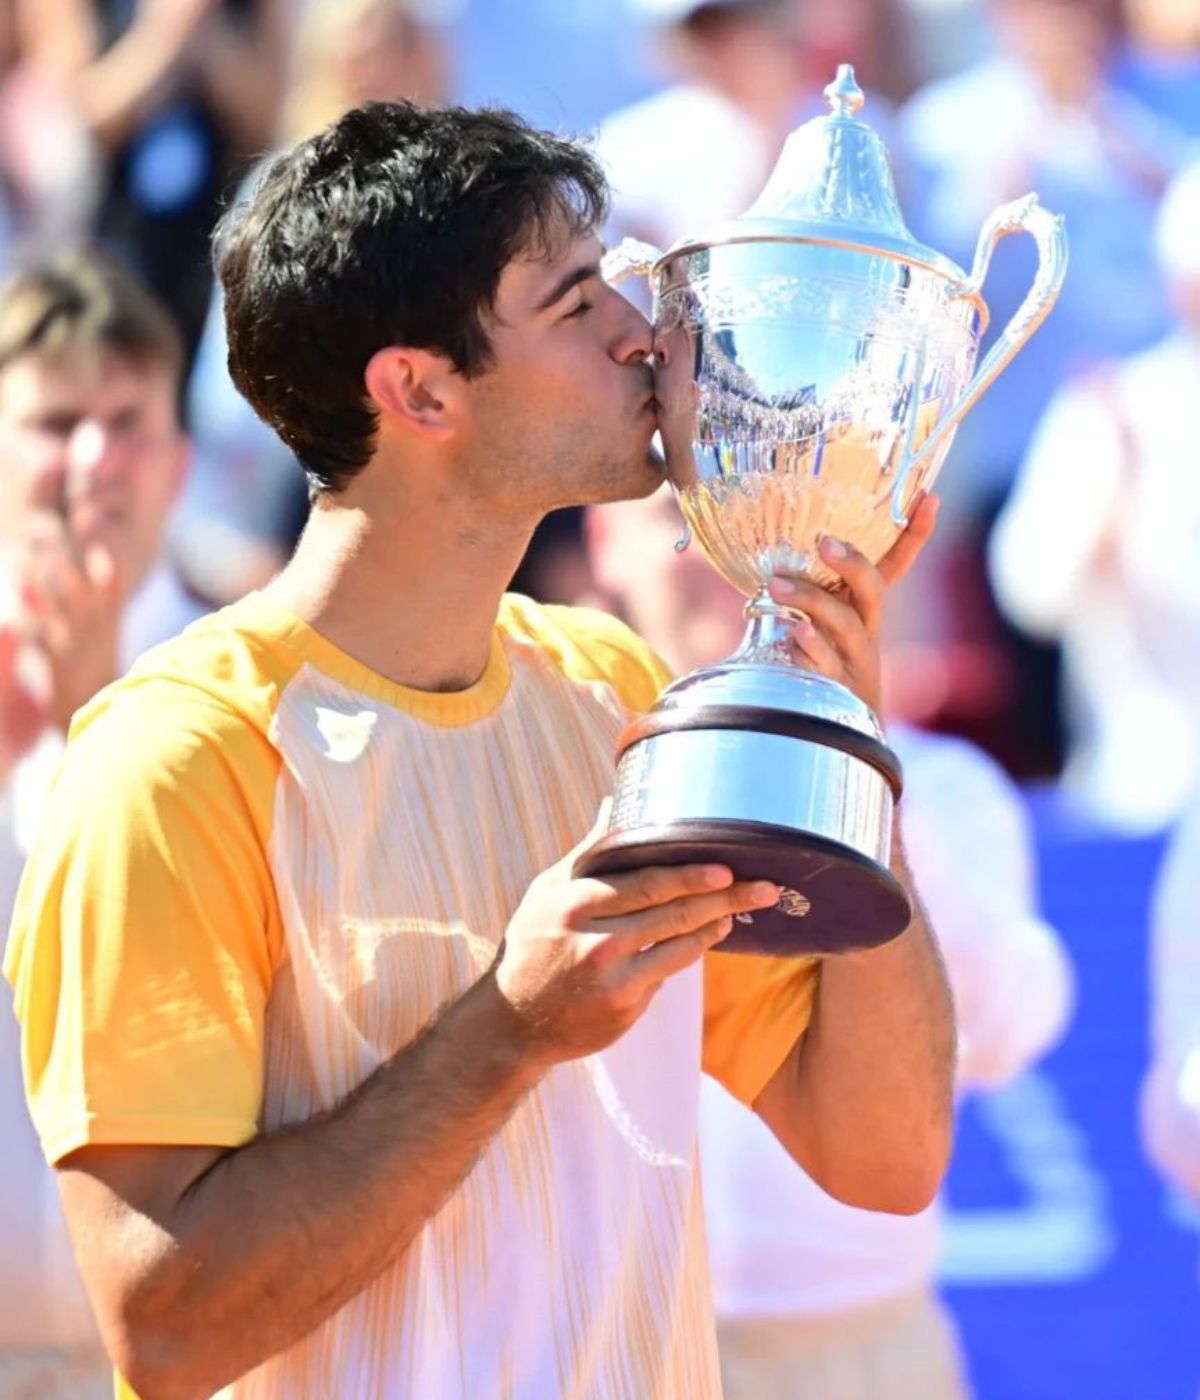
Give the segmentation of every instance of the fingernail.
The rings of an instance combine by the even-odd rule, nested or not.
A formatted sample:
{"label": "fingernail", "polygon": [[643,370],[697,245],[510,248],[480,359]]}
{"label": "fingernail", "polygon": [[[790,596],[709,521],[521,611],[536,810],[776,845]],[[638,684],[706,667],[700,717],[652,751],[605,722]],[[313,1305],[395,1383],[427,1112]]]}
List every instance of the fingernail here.
{"label": "fingernail", "polygon": [[824,536],[820,543],[820,550],[825,558],[837,560],[846,558],[848,553],[846,545],[834,537]]}
{"label": "fingernail", "polygon": [[750,893],[754,902],[768,905],[777,903],[779,898],[779,888],[773,883],[760,881],[753,884]]}
{"label": "fingernail", "polygon": [[794,626],[795,633],[802,639],[810,639],[816,636],[816,628],[807,616],[801,616],[796,619]]}
{"label": "fingernail", "polygon": [[790,596],[795,594],[797,589],[795,582],[788,578],[781,576],[777,576],[772,580],[771,591],[777,595]]}
{"label": "fingernail", "polygon": [[706,868],[704,879],[707,885],[713,888],[722,888],[732,883],[732,874],[728,868],[716,866]]}
{"label": "fingernail", "polygon": [[722,917],[718,922],[715,937],[715,941],[719,941],[726,937],[731,932],[733,925],[733,921],[732,917],[727,915]]}

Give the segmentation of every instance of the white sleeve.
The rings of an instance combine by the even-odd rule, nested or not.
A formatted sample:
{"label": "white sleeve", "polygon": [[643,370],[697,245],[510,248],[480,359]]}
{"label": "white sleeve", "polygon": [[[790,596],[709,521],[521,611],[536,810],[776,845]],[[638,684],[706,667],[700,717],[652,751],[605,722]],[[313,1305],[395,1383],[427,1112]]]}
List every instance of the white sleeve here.
{"label": "white sleeve", "polygon": [[900,807],[902,830],[915,882],[944,956],[954,996],[959,1027],[960,1083],[967,1088],[996,1086],[1012,1078],[1053,1047],[1065,1029],[1074,1005],[1074,976],[1069,957],[1056,931],[1040,915],[1037,904],[1033,839],[1019,794],[999,766],[972,745],[940,736],[922,735],[915,742],[905,735],[892,735],[905,768],[905,794]]}
{"label": "white sleeve", "polygon": [[1095,556],[1116,507],[1123,469],[1123,447],[1119,426],[1092,383],[1067,385],[1054,396],[1038,424],[1021,467],[1014,489],[992,532],[988,548],[990,576],[1002,609],[1019,627],[1034,635],[1050,638],[1059,636],[1086,586]]}
{"label": "white sleeve", "polygon": [[1157,882],[1152,905],[1150,979],[1152,1051],[1150,1068],[1142,1089],[1142,1128],[1147,1153],[1169,1179],[1200,1199],[1200,804],[1194,804],[1172,838]]}

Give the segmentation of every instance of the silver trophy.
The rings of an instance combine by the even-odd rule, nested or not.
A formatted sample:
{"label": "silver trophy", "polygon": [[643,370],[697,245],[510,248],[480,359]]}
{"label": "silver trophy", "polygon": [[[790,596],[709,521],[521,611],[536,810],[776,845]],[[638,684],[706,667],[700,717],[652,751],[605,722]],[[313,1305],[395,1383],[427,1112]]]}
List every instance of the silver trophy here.
{"label": "silver trophy", "polygon": [[[877,562],[898,537],[916,493],[932,485],[961,419],[1039,326],[1057,299],[1067,263],[1064,226],[1031,195],[997,209],[982,231],[971,275],[912,237],[899,210],[884,144],[857,116],[865,100],[847,64],[825,92],[831,111],[795,130],[761,196],[746,214],[666,252],[626,242],[606,259],[605,276],[648,275],[654,295],[656,391],[666,468],[689,528],[718,572],[748,596],[746,637],[730,659],[677,680],[621,739],[614,801],[607,830],[578,863],[581,873],[600,874],[649,865],[714,860],[729,864],[740,878],[771,878],[784,890],[777,907],[740,918],[721,949],[786,955],[869,947],[900,934],[912,917],[906,894],[889,869],[893,810],[902,776],[875,714],[847,688],[795,663],[786,641],[797,615],[773,601],[766,587],[775,573],[799,574],[830,587],[838,582],[816,551],[825,534],[848,541]],[[980,292],[997,240],[1018,231],[1036,239],[1040,265],[1030,293],[978,368],[974,366],[989,312]]]}

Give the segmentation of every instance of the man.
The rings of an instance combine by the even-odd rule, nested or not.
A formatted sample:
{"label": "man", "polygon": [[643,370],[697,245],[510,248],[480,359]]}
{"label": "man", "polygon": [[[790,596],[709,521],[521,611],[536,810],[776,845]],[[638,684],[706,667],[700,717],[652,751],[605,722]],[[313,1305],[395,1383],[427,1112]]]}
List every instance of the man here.
{"label": "man", "polygon": [[[726,1400],[961,1400],[967,1385],[953,1325],[935,1293],[941,1229],[937,1205],[906,1218],[853,1209],[825,1195],[792,1163],[762,1123],[711,1081],[701,1092],[701,1156]],[[995,1087],[1015,1077],[1057,1042],[1073,1008],[1073,976],[1065,948],[1037,911],[1032,835],[1019,796],[998,766],[966,742],[890,725],[888,738],[905,768],[900,823],[909,859],[938,933],[959,1017],[959,1088]],[[735,650],[744,628],[741,599],[695,547],[680,553],[671,547],[681,530],[680,513],[665,487],[652,497],[593,508],[587,512],[585,535],[599,592],[673,665],[684,671],[715,662]]]}
{"label": "man", "polygon": [[[21,868],[42,815],[71,714],[127,667],[136,653],[182,627],[198,613],[161,556],[167,514],[182,483],[188,453],[176,412],[182,357],[180,339],[167,314],[129,274],[93,255],[76,254],[17,272],[0,289],[0,846],[0,907],[7,927]],[[22,1095],[17,1032],[6,995],[0,1008],[0,1129],[5,1145],[0,1185],[0,1392],[72,1399],[111,1392],[111,1377],[71,1255],[54,1179],[42,1158]]]}
{"label": "man", "polygon": [[[650,704],[664,674],[645,647],[612,620],[502,596],[537,521],[551,508],[645,493],[655,487],[650,326],[598,276],[604,181],[587,153],[505,115],[382,104],[357,109],[275,162],[222,237],[220,259],[234,380],[298,455],[317,496],[294,559],[273,584],[159,651],[77,719],[50,817],[26,874],[6,964],[23,1021],[29,1097],[48,1157],[56,1163],[84,1277],[117,1370],[142,1397],[332,1395],[386,1397],[715,1396],[719,1391],[694,1154],[700,1059],[763,1116],[824,1187],[864,1206],[913,1212],[932,1197],[948,1154],[953,1023],[937,952],[921,917],[888,948],[826,966],[818,991],[810,964],[706,956],[740,913],[771,904],[779,892],[716,867],[645,870],[603,881],[574,879],[572,867],[613,778],[613,746],[630,710]],[[933,523],[927,508],[881,571],[850,553],[839,564],[857,602],[798,593],[866,695],[876,686],[874,628],[886,577],[907,567]]]}

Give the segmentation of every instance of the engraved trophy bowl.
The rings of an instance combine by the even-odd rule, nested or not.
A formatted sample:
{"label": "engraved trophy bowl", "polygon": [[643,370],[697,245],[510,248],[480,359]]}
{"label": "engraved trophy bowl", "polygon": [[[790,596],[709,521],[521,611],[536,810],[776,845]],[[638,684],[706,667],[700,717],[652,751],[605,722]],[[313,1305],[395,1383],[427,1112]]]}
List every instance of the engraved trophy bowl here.
{"label": "engraved trophy bowl", "polygon": [[[830,111],[793,132],[764,191],[746,214],[663,252],[628,240],[605,259],[607,279],[646,274],[654,294],[655,384],[666,469],[689,529],[714,567],[747,597],[748,633],[734,656],[678,680],[621,737],[614,802],[606,831],[578,862],[580,873],[601,874],[647,865],[716,860],[730,865],[739,878],[768,878],[784,889],[777,907],[741,917],[720,949],[788,955],[870,947],[900,934],[912,917],[907,895],[889,869],[893,811],[902,776],[875,714],[847,688],[796,663],[787,639],[797,614],[772,601],[766,586],[776,572],[804,576],[828,587],[838,582],[816,551],[825,534],[848,541],[877,563],[903,531],[913,499],[933,483],[961,419],[1039,326],[1056,301],[1067,265],[1064,226],[1031,195],[997,209],[984,227],[970,274],[912,237],[899,210],[884,146],[858,115],[864,100],[848,64],[826,90]],[[989,314],[981,290],[998,239],[1019,231],[1033,236],[1040,264],[1028,296],[977,368],[976,359]]]}

